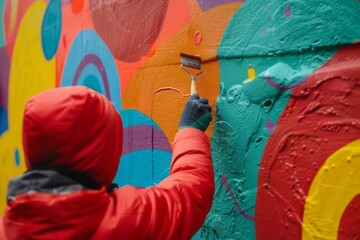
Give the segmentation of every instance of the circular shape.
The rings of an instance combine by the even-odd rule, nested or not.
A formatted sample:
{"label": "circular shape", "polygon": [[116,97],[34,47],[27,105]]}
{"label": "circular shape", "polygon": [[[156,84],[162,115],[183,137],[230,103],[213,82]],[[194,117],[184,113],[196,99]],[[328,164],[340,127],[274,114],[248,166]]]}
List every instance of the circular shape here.
{"label": "circular shape", "polygon": [[201,33],[198,31],[197,31],[194,36],[194,41],[195,45],[199,45],[201,43],[202,37]]}
{"label": "circular shape", "polygon": [[[112,101],[116,109],[120,111],[122,107],[120,89],[120,81],[116,65],[110,51],[95,31],[88,29],[80,32],[78,34],[75,38],[70,48],[65,64],[61,82],[61,86],[84,85],[94,89],[105,96]],[[85,41],[87,43],[85,48],[84,45]]]}
{"label": "circular shape", "polygon": [[84,82],[84,86],[86,86],[94,90],[94,91],[101,92],[101,88],[97,78],[96,77],[92,75],[89,75],[85,77]]}
{"label": "circular shape", "polygon": [[84,4],[84,0],[72,0],[71,8],[73,13],[76,14],[80,13],[83,8]]}
{"label": "circular shape", "polygon": [[[322,236],[328,239],[338,239],[339,224],[340,224],[342,216],[351,202],[360,194],[360,173],[351,174],[351,169],[360,169],[359,152],[360,140],[356,140],[346,145],[338,150],[328,158],[316,175],[311,185],[305,202],[302,229],[302,239],[312,239],[316,236]],[[353,157],[357,160],[354,162],[354,166],[349,166],[346,161],[349,156]],[[350,221],[343,227],[349,227],[354,226],[355,222]],[[330,170],[329,166],[335,166],[335,163],[337,167]],[[321,215],[321,221],[318,220]]]}
{"label": "circular shape", "polygon": [[127,62],[134,62],[140,60],[142,56],[146,55],[156,40],[161,30],[168,5],[169,0],[164,0],[152,1],[150,5],[148,1],[106,1],[90,0],[90,10],[95,29],[110,49],[115,58]]}
{"label": "circular shape", "polygon": [[15,162],[15,164],[18,168],[20,165],[20,155],[18,149],[15,149],[14,156]]}
{"label": "circular shape", "polygon": [[41,37],[42,35],[42,46],[45,58],[48,60],[52,59],[56,53],[58,46],[62,27],[61,23],[62,21],[61,4],[60,0],[52,0],[48,5],[43,19]]}

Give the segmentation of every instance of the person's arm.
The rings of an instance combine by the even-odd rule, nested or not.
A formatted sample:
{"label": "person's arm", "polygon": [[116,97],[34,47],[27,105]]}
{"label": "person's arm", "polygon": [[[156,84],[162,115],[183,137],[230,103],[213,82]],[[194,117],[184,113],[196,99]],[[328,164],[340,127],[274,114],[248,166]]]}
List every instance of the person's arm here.
{"label": "person's arm", "polygon": [[190,239],[202,225],[211,207],[214,193],[214,175],[210,150],[210,145],[207,136],[203,133],[211,120],[210,107],[206,99],[199,99],[197,95],[191,96],[184,109],[180,123],[179,130],[175,137],[170,176],[163,180],[159,185],[145,189],[139,189],[129,186],[124,187],[117,190],[111,194],[112,200],[111,206],[109,207],[100,231],[97,232],[98,236],[111,238],[132,239]]}

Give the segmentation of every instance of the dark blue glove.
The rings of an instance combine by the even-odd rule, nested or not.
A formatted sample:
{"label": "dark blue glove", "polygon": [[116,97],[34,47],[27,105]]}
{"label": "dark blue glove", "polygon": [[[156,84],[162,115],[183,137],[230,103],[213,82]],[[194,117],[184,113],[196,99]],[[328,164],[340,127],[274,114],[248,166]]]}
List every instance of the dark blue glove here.
{"label": "dark blue glove", "polygon": [[192,95],[191,95],[186,104],[183,110],[182,115],[180,120],[179,129],[188,128],[195,128],[204,131],[206,130],[208,126],[212,119],[211,111],[211,107],[208,103],[208,100],[205,98],[199,99],[199,98],[198,94],[194,94]]}

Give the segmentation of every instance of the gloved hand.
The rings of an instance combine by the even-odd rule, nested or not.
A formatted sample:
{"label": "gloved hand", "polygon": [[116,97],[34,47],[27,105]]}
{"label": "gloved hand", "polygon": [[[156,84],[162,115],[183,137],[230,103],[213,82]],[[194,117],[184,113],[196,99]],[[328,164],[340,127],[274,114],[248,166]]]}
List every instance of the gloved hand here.
{"label": "gloved hand", "polygon": [[212,119],[211,111],[211,107],[208,103],[208,100],[205,98],[199,99],[199,98],[198,94],[194,94],[189,97],[189,98],[183,110],[182,115],[180,119],[179,129],[188,128],[195,128],[204,131],[206,130],[208,126]]}

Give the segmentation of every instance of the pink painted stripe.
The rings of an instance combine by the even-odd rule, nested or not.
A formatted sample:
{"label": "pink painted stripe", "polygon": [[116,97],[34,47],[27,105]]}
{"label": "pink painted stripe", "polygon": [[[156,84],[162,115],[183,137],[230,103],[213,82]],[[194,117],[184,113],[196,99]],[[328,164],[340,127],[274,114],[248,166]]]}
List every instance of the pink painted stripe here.
{"label": "pink painted stripe", "polygon": [[255,221],[255,217],[247,214],[244,212],[243,211],[237,201],[234,194],[233,193],[230,187],[226,176],[224,175],[221,176],[221,181],[223,185],[224,185],[228,192],[238,211],[243,217],[249,220]]}

